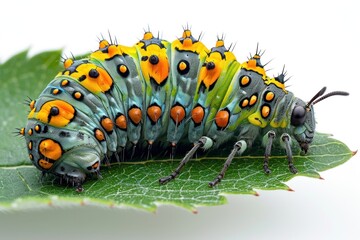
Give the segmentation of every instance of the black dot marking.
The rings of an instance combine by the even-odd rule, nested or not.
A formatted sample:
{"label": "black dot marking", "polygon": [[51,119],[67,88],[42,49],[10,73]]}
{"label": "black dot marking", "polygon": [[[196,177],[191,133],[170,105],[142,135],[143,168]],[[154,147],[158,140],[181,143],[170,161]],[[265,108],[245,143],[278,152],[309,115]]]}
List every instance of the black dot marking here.
{"label": "black dot marking", "polygon": [[95,69],[91,69],[89,72],[89,76],[92,78],[97,78],[99,76],[99,72]]}
{"label": "black dot marking", "polygon": [[206,65],[207,70],[211,70],[215,68],[215,63],[213,62],[208,62]]}
{"label": "black dot marking", "polygon": [[84,133],[79,132],[77,135],[77,139],[78,138],[82,140],[84,140]]}
{"label": "black dot marking", "polygon": [[80,82],[85,80],[86,79],[86,75],[83,75],[79,77],[78,80],[79,82],[80,80]]}
{"label": "black dot marking", "polygon": [[51,106],[50,112],[50,116],[57,116],[59,114],[59,110],[58,107],[54,106],[52,108]]}
{"label": "black dot marking", "polygon": [[89,170],[92,170],[92,166],[88,166],[87,169],[87,170],[91,171]]}
{"label": "black dot marking", "polygon": [[64,172],[65,170],[65,168],[63,166],[59,169]]}
{"label": "black dot marking", "polygon": [[143,61],[147,61],[148,60],[148,56],[142,56],[141,60]]}
{"label": "black dot marking", "polygon": [[154,55],[151,55],[149,59],[149,62],[153,65],[154,65],[158,64],[159,60],[158,56]]}
{"label": "black dot marking", "polygon": [[66,137],[70,137],[70,133],[65,131],[61,131],[59,134],[59,137],[64,137],[62,138]]}
{"label": "black dot marking", "polygon": [[48,126],[44,126],[43,131],[43,133],[47,133],[48,131]]}

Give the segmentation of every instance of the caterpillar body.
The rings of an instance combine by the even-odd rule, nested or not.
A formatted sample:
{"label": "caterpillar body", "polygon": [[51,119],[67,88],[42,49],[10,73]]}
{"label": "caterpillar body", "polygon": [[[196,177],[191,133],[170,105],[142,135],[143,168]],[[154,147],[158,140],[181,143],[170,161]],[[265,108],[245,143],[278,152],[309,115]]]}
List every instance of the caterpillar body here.
{"label": "caterpillar body", "polygon": [[45,88],[37,99],[31,101],[27,125],[19,131],[25,137],[30,160],[42,173],[51,173],[74,184],[77,190],[81,191],[83,182],[89,173],[100,177],[100,166],[103,160],[111,158],[127,160],[137,151],[151,151],[151,146],[157,142],[165,143],[163,149],[170,146],[172,154],[179,142],[187,142],[193,145],[173,173],[159,180],[161,185],[175,178],[198,149],[215,149],[224,144],[234,145],[220,173],[209,185],[213,186],[220,182],[236,153],[241,154],[254,143],[255,139],[261,138],[265,149],[263,169],[270,174],[269,159],[273,142],[278,139],[285,150],[291,172],[297,172],[292,160],[291,143],[292,139],[296,140],[303,152],[307,152],[315,131],[314,104],[332,95],[347,95],[346,92],[335,91],[324,95],[325,87],[306,103],[285,89],[285,71],[276,77],[268,77],[260,59],[262,54],[258,49],[245,63],[239,63],[230,49],[225,47],[223,39],[218,38],[215,46],[210,50],[186,28],[182,36],[171,43],[154,36],[150,31],[145,32],[143,39],[132,47],[123,46],[104,39],[100,40],[99,49],[93,52],[88,58],[77,60],[68,58],[64,60],[64,69]]}

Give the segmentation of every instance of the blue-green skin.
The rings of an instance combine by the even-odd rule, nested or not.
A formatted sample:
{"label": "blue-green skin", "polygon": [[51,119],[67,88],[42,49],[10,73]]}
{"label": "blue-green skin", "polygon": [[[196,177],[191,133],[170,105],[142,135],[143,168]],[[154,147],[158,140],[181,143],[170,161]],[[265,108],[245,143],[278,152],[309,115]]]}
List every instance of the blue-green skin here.
{"label": "blue-green skin", "polygon": [[[165,45],[170,63],[169,76],[166,85],[154,88],[142,75],[140,64],[141,53],[117,55],[110,59],[104,60],[93,58],[75,61],[71,67],[79,66],[85,61],[89,61],[100,67],[104,68],[112,78],[114,83],[111,89],[104,93],[94,94],[86,89],[75,79],[70,76],[57,76],[44,90],[36,100],[35,109],[40,109],[44,102],[54,99],[61,99],[71,104],[76,110],[76,117],[66,126],[61,129],[35,119],[29,119],[24,132],[36,125],[40,125],[42,129],[47,126],[48,131],[31,135],[25,134],[26,142],[32,141],[34,147],[29,151],[33,156],[32,163],[43,172],[51,173],[77,183],[84,181],[87,174],[98,173],[100,165],[94,169],[92,165],[123,150],[131,151],[135,145],[141,147],[147,147],[149,142],[163,141],[175,145],[181,141],[195,142],[204,135],[211,141],[205,148],[217,148],[222,144],[234,144],[228,140],[235,137],[239,140],[244,140],[249,148],[256,138],[265,134],[270,130],[274,130],[277,134],[287,133],[298,141],[300,145],[304,143],[310,144],[315,130],[314,112],[311,105],[303,124],[295,127],[290,124],[292,110],[297,105],[306,106],[305,102],[297,98],[291,93],[273,84],[265,84],[263,76],[257,72],[244,68],[235,59],[228,64],[212,89],[205,88],[201,89],[198,79],[200,68],[206,59],[195,52],[189,51],[179,51],[169,44]],[[41,139],[50,138],[61,144],[63,154],[50,169],[43,169],[36,161],[42,156],[37,150]],[[263,94],[267,91],[272,91],[275,95],[275,99],[270,103],[271,113],[266,119],[267,122],[288,120],[286,126],[282,128],[272,128],[269,123],[264,128],[253,125],[246,117],[261,110],[260,106],[264,103]],[[106,116],[115,121],[115,116],[120,113],[127,118],[127,130],[116,128],[108,133],[99,123],[102,117]],[[170,108],[177,104],[182,105],[186,111],[186,119],[177,125],[169,117]],[[154,126],[146,115],[146,109],[153,103],[159,104],[163,114]],[[199,104],[205,108],[205,116],[200,125],[196,126],[191,118],[191,111],[193,107]],[[229,122],[225,128],[219,128],[214,119],[217,112],[226,109],[230,112]],[[142,122],[137,125],[129,120],[128,111],[130,107],[135,105],[142,110]],[[243,108],[238,105],[243,98],[252,96],[254,92],[258,94],[258,100],[254,106]],[[178,62],[185,59],[190,63],[190,71],[185,75],[178,75],[176,67]],[[242,88],[239,84],[239,78],[244,75],[249,75],[252,79],[251,85]],[[117,69],[118,64],[125,64],[129,70],[129,75],[125,77],[120,76]],[[98,141],[94,136],[94,128],[100,129],[105,134],[105,141]],[[79,101],[73,98],[72,94],[75,90],[80,91],[84,94],[83,100]],[[71,84],[67,87],[62,87],[60,82],[66,78]],[[55,88],[61,89],[61,94],[54,95],[50,92]],[[229,51],[224,47],[215,47],[211,51]],[[159,44],[162,40],[154,38],[152,44]],[[183,154],[186,150],[176,151]],[[127,159],[132,154],[126,153]],[[239,121],[242,116],[243,120]]]}

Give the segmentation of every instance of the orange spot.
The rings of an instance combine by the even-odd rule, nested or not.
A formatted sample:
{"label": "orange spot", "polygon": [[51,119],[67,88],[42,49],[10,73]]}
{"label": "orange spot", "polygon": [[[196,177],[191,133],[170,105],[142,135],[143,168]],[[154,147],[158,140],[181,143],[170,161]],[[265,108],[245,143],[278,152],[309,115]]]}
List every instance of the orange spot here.
{"label": "orange spot", "polygon": [[118,127],[123,130],[126,130],[127,128],[127,126],[126,117],[122,114],[118,116],[115,121],[117,127]]}
{"label": "orange spot", "polygon": [[161,116],[162,112],[161,108],[158,106],[157,105],[153,105],[153,106],[148,107],[147,112],[148,117],[152,120],[153,123],[156,123]]}
{"label": "orange spot", "polygon": [[256,60],[254,59],[250,59],[248,62],[248,68],[255,69],[256,67]]}
{"label": "orange spot", "polygon": [[113,56],[117,54],[118,52],[119,54],[118,48],[114,45],[110,45],[108,48],[108,52],[109,56]]}
{"label": "orange spot", "polygon": [[32,136],[31,135],[33,134],[33,130],[31,129],[28,130],[28,135]]}
{"label": "orange spot", "polygon": [[274,93],[272,92],[267,92],[267,94],[265,96],[265,100],[268,101],[272,101],[274,98]]}
{"label": "orange spot", "polygon": [[97,140],[100,141],[104,141],[105,139],[104,133],[99,129],[95,129],[94,135]]}
{"label": "orange spot", "polygon": [[81,99],[82,97],[82,93],[78,92],[75,92],[73,96],[77,99]]}
{"label": "orange spot", "polygon": [[59,89],[53,89],[52,94],[56,95],[61,91]]}
{"label": "orange spot", "polygon": [[41,141],[39,145],[39,152],[47,158],[49,159],[56,160],[60,158],[62,154],[62,150],[60,144],[51,139],[45,139]]}
{"label": "orange spot", "polygon": [[185,117],[185,111],[184,107],[177,105],[175,107],[174,105],[171,109],[170,115],[172,119],[175,123],[176,124],[180,123]]}
{"label": "orange spot", "polygon": [[69,83],[69,81],[65,79],[61,82],[61,86],[67,86]]}
{"label": "orange spot", "polygon": [[250,82],[250,78],[247,76],[243,76],[241,79],[240,84],[242,87],[247,86]]}
{"label": "orange spot", "polygon": [[71,59],[69,58],[64,61],[64,66],[66,69],[70,67],[73,63],[74,61]]}
{"label": "orange spot", "polygon": [[221,40],[217,40],[216,45],[216,47],[220,47],[224,46],[224,41],[220,39]]}
{"label": "orange spot", "polygon": [[35,106],[35,100],[32,100],[29,105],[31,111],[32,110],[33,110]]}
{"label": "orange spot", "polygon": [[107,40],[101,40],[99,43],[99,49],[105,48],[105,47],[109,46],[109,44]]}
{"label": "orange spot", "polygon": [[192,119],[195,122],[193,123],[199,124],[201,123],[203,119],[205,114],[204,109],[200,106],[198,106],[194,108],[191,113]]}
{"label": "orange spot", "polygon": [[29,141],[28,145],[28,149],[31,150],[32,150],[33,145],[32,142],[33,141]]}
{"label": "orange spot", "polygon": [[188,38],[192,36],[190,35],[192,35],[190,30],[186,29],[188,30],[184,30],[182,36],[184,38]]}
{"label": "orange spot", "polygon": [[[64,101],[60,100],[54,100],[46,102],[42,105],[40,111],[34,114],[36,116],[31,116],[31,118],[35,118],[39,120],[44,123],[48,123],[53,126],[57,127],[61,127],[65,126],[73,119],[75,115],[75,111],[74,107],[70,104]],[[58,108],[58,112],[56,115],[52,115],[52,109],[55,109],[53,108]]]}
{"label": "orange spot", "polygon": [[127,71],[127,67],[126,66],[122,64],[119,68],[119,70],[121,73],[125,73]]}
{"label": "orange spot", "polygon": [[251,106],[255,104],[257,100],[257,96],[256,95],[252,95],[250,99],[249,105]]}
{"label": "orange spot", "polygon": [[21,128],[19,132],[19,134],[23,135],[24,137],[25,133],[25,128]]}
{"label": "orange spot", "polygon": [[128,112],[129,117],[132,122],[136,125],[139,124],[142,118],[142,114],[141,109],[137,107],[132,107],[134,108],[131,108]]}
{"label": "orange spot", "polygon": [[107,117],[103,118],[101,121],[101,125],[107,132],[111,132],[113,129],[114,125],[111,119]]}
{"label": "orange spot", "polygon": [[181,63],[180,61],[179,68],[181,71],[182,71],[186,69],[187,68],[187,64],[183,61]]}
{"label": "orange spot", "polygon": [[97,169],[99,166],[99,161],[98,161],[92,165],[93,170],[94,169]]}
{"label": "orange spot", "polygon": [[29,154],[29,159],[32,160],[33,160],[33,155],[31,154]]}
{"label": "orange spot", "polygon": [[267,118],[269,116],[270,112],[270,107],[266,105],[264,105],[263,107],[262,105],[261,114],[263,118]]}
{"label": "orange spot", "polygon": [[44,169],[48,170],[49,169],[53,166],[53,163],[51,163],[43,159],[40,159],[38,162],[39,166]]}
{"label": "orange spot", "polygon": [[36,125],[34,128],[36,132],[40,132],[41,128],[40,125]]}
{"label": "orange spot", "polygon": [[241,104],[241,108],[242,106],[244,108],[245,107],[249,104],[249,100],[247,98],[243,100]]}
{"label": "orange spot", "polygon": [[183,46],[186,47],[191,47],[193,43],[191,39],[192,38],[187,38],[183,40]]}
{"label": "orange spot", "polygon": [[151,32],[145,32],[144,35],[143,40],[149,40],[153,38],[153,36]]}
{"label": "orange spot", "polygon": [[230,115],[228,111],[224,110],[219,111],[216,115],[215,120],[216,125],[221,128],[225,128],[228,124]]}

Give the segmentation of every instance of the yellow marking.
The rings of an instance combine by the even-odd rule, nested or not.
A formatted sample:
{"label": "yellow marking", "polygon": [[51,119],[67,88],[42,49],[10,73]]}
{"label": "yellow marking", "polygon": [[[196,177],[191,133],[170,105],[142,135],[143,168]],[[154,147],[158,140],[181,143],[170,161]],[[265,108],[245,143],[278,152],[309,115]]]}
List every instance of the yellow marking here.
{"label": "yellow marking", "polygon": [[270,126],[274,128],[280,128],[278,127],[282,128],[286,128],[287,126],[287,120],[285,119],[279,122],[276,122],[274,118],[270,123]]}
{"label": "yellow marking", "polygon": [[183,42],[181,43],[182,42],[178,39],[172,42],[172,49],[178,49],[181,51],[190,51],[199,55],[201,59],[205,57],[209,51],[203,43],[199,41],[195,42],[192,41],[192,35],[190,30],[186,30],[183,32],[182,39],[183,37]]}
{"label": "yellow marking", "polygon": [[[168,58],[166,50],[166,48],[162,48],[156,44],[152,44],[147,46],[146,50],[140,47],[138,50],[139,50],[140,54],[140,56],[144,57],[148,57],[146,61],[142,61],[140,57],[140,64],[142,72],[144,77],[147,82],[152,78],[153,78],[158,85],[162,84],[167,80],[169,72],[170,67]],[[158,60],[159,60],[157,64],[152,64],[149,60],[152,55],[158,56]],[[142,45],[144,44],[140,42],[138,45]]]}
{"label": "yellow marking", "polygon": [[253,125],[258,126],[262,128],[263,128],[267,126],[267,121],[263,119],[258,111],[252,114],[248,117],[248,121]]}
{"label": "yellow marking", "polygon": [[247,62],[244,62],[241,66],[247,70],[249,70],[254,71],[263,76],[263,80],[266,76],[266,73],[264,69],[265,68],[259,67],[261,66],[256,66],[256,61],[255,59],[251,59]]}
{"label": "yellow marking", "polygon": [[[43,104],[38,112],[35,112],[33,109],[28,116],[29,120],[33,118],[38,120],[44,123],[47,123],[53,126],[58,127],[63,127],[67,125],[73,119],[75,114],[75,110],[73,106],[70,104],[64,101],[60,100],[53,100]],[[50,112],[52,107],[57,107],[60,113],[54,116],[51,116]],[[29,131],[32,130],[31,128]]]}
{"label": "yellow marking", "polygon": [[267,76],[265,83],[266,84],[268,85],[273,84],[284,91],[286,93],[288,92],[286,91],[284,83],[282,83],[278,81],[274,78],[268,78]]}
{"label": "yellow marking", "polygon": [[[77,67],[75,72],[74,72],[69,75],[77,80],[80,78],[87,77],[83,80],[78,82],[91,92],[97,94],[101,92],[105,92],[109,90],[111,87],[113,83],[113,81],[111,77],[107,72],[107,71],[100,67],[99,67],[92,63],[83,63]],[[96,69],[100,75],[96,78],[92,78],[89,76],[89,72],[91,69]]]}

